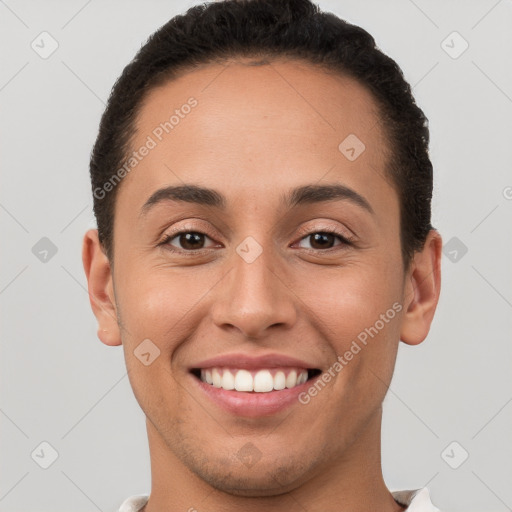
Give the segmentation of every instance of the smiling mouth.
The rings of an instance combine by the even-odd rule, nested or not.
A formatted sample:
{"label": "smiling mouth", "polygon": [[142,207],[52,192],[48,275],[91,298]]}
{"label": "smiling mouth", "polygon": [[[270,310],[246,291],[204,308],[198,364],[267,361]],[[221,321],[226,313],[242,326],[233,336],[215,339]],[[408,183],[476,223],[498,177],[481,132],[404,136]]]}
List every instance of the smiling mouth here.
{"label": "smiling mouth", "polygon": [[274,368],[263,368],[254,370],[220,367],[213,367],[209,368],[197,368],[190,370],[193,375],[204,383],[211,385],[213,387],[230,391],[237,391],[245,393],[265,393],[294,388],[301,385],[320,374],[322,370],[316,369],[294,368],[290,367]]}

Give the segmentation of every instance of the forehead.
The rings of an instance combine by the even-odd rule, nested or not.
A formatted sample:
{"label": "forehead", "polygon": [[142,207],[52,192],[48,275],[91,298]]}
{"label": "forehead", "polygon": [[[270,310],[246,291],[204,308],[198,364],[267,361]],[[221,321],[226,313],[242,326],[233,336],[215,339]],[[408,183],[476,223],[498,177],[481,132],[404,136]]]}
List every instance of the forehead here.
{"label": "forehead", "polygon": [[193,182],[226,190],[226,196],[244,197],[250,192],[267,194],[275,190],[324,180],[342,182],[379,201],[383,186],[390,188],[383,172],[388,149],[378,116],[376,103],[371,93],[353,79],[324,71],[318,67],[299,61],[276,61],[259,66],[252,65],[250,60],[239,60],[220,64],[203,65],[151,90],[142,104],[136,123],[136,130],[131,149],[136,150],[151,141],[152,149],[126,177],[120,194],[140,204],[151,192],[167,183]]}

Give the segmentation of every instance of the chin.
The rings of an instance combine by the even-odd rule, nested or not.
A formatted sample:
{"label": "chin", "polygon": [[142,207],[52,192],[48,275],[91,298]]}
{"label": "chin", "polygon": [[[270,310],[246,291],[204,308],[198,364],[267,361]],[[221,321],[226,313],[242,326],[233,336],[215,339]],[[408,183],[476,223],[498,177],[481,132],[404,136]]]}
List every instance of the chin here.
{"label": "chin", "polygon": [[277,496],[288,493],[295,487],[293,484],[294,476],[288,472],[291,468],[282,468],[278,473],[274,467],[273,472],[264,473],[261,470],[256,473],[249,476],[241,476],[240,474],[210,473],[197,475],[218,491],[235,496],[252,497],[268,497]]}
{"label": "chin", "polygon": [[200,478],[218,491],[235,496],[252,497],[266,497],[277,496],[288,493],[305,481],[315,465],[311,462],[307,464],[298,462],[302,458],[297,455],[284,457],[274,457],[270,460],[262,458],[252,465],[249,461],[247,465],[241,464],[239,460],[234,461],[226,461],[224,457],[219,462],[209,462],[207,466],[203,465],[196,460],[185,460],[187,467]]}

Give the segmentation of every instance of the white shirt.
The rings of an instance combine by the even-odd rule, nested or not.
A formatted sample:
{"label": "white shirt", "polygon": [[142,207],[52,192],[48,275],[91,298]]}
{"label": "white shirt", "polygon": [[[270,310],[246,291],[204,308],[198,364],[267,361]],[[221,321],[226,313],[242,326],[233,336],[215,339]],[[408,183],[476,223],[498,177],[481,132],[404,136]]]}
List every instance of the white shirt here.
{"label": "white shirt", "polygon": [[[396,491],[391,493],[393,497],[399,504],[408,506],[405,512],[440,512],[440,510],[432,504],[428,490],[426,487],[421,489]],[[122,503],[119,512],[139,512],[147,502],[150,496],[146,495],[136,495],[128,498]]]}

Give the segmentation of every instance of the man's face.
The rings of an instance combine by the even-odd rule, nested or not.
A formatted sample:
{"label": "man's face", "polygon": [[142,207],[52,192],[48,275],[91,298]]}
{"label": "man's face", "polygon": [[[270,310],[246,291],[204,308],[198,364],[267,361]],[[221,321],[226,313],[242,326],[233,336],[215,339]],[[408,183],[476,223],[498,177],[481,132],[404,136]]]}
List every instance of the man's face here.
{"label": "man's face", "polygon": [[[296,486],[336,463],[362,440],[364,431],[378,435],[382,402],[393,372],[406,296],[400,246],[398,197],[384,173],[388,150],[372,96],[353,80],[328,75],[306,64],[276,62],[255,68],[235,61],[226,67],[211,64],[151,91],[139,115],[132,150],[145,145],[149,136],[157,143],[123,181],[118,192],[115,214],[113,291],[130,381],[137,399],[147,417],[150,443],[159,447],[160,458],[182,462],[187,469],[216,488],[240,493],[269,495]],[[171,199],[159,189],[187,184],[212,189],[225,198],[225,207]],[[369,210],[354,198],[339,196],[324,201],[314,194],[292,206],[285,201],[294,188],[339,185],[353,190],[369,204]],[[249,392],[218,388],[219,380],[225,388],[255,384],[260,391],[272,385],[282,390]],[[180,120],[169,133],[156,128],[179,109]],[[295,386],[293,371],[299,375],[309,369],[310,380]],[[180,109],[192,97],[198,102],[192,109]],[[318,370],[332,376],[322,385]]]}

